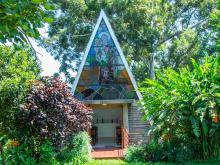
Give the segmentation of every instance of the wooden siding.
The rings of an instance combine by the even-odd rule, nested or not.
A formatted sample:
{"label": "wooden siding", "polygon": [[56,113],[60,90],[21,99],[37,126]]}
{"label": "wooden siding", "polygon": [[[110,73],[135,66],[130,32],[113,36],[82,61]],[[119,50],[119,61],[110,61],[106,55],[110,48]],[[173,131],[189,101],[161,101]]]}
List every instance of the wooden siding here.
{"label": "wooden siding", "polygon": [[129,128],[129,144],[137,144],[148,143],[150,139],[150,137],[148,137],[146,131],[149,126],[149,122],[143,122],[142,120],[143,114],[137,104],[133,103],[135,104],[131,104],[128,109]]}

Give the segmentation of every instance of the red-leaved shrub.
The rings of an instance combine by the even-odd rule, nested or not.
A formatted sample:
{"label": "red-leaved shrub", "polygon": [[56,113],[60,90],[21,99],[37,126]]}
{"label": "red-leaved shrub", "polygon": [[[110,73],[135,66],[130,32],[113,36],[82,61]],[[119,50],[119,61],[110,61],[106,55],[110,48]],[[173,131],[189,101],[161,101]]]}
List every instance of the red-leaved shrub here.
{"label": "red-leaved shrub", "polygon": [[29,93],[24,104],[20,106],[20,110],[17,116],[17,120],[21,134],[20,135],[27,137],[32,137],[40,141],[49,140],[53,143],[55,147],[60,147],[64,145],[68,140],[71,135],[80,131],[87,130],[91,126],[92,114],[92,110],[79,101],[74,98],[69,88],[66,83],[62,82],[59,77],[45,77],[40,81],[36,81],[32,83]]}

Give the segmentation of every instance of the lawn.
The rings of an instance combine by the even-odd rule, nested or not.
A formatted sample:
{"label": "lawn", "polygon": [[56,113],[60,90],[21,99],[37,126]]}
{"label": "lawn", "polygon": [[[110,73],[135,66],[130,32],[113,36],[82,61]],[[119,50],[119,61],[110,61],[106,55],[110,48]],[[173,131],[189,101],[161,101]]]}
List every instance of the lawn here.
{"label": "lawn", "polygon": [[[154,163],[148,162],[150,163],[128,163],[122,160],[102,159],[104,160],[92,160],[91,162],[84,164],[87,165],[177,165],[177,163],[168,163],[170,162],[163,163],[165,162]],[[204,161],[196,161],[186,162],[183,164],[190,165],[219,165],[220,163],[220,159],[210,159],[212,160]]]}

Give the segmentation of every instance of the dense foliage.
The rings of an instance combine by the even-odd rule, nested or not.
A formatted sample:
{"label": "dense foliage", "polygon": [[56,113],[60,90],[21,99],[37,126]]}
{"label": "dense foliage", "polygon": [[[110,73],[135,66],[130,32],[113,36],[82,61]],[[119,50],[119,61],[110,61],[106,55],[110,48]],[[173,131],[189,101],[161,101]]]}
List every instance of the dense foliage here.
{"label": "dense foliage", "polygon": [[27,93],[29,86],[29,82],[36,79],[39,75],[40,71],[39,65],[36,59],[32,56],[32,52],[27,49],[21,50],[17,50],[12,47],[0,45],[0,152],[3,156],[3,150],[2,146],[6,143],[8,138],[15,138],[16,134],[15,114],[19,111],[19,106],[24,100],[24,98]]}
{"label": "dense foliage", "polygon": [[[84,1],[80,0],[53,0],[60,10],[56,13],[54,22],[49,25],[48,37],[44,38],[44,45],[53,56],[61,62],[60,71],[66,74],[67,77],[71,77],[71,73],[77,69],[77,64],[81,63],[81,58],[84,51],[101,9],[104,9],[112,25],[118,39],[121,45],[129,63],[130,63],[137,80],[143,81],[149,74],[149,69],[153,72],[154,62],[154,56],[158,67],[171,67],[177,69],[190,63],[190,58],[200,59],[204,56],[204,52],[213,52],[210,46],[214,42],[208,42],[215,36],[209,25],[210,14],[215,12],[216,7],[215,0],[153,0],[136,0],[132,1],[128,0],[119,1],[115,0],[98,0],[100,1],[88,0]],[[150,75],[153,77],[154,73]]]}
{"label": "dense foliage", "polygon": [[49,16],[48,10],[49,11],[55,8],[51,5],[50,0],[1,0],[0,3],[0,23],[1,21],[0,28],[0,43],[12,42],[14,44],[27,42],[30,43],[28,39],[28,37],[37,38],[40,36],[38,28],[43,27],[44,23],[50,23],[54,20]]}
{"label": "dense foliage", "polygon": [[46,139],[50,139],[55,147],[60,147],[64,145],[68,140],[73,133],[77,133],[84,130],[88,130],[91,125],[92,115],[92,110],[77,100],[72,96],[71,92],[66,83],[62,82],[59,77],[45,77],[40,81],[36,81],[32,83],[29,93],[24,104],[20,106],[21,108],[17,116],[17,124],[19,128],[21,137],[33,137],[41,141],[45,141]]}
{"label": "dense foliage", "polygon": [[[37,144],[36,140],[35,144],[21,143],[19,141],[15,140],[8,140],[4,147],[4,162],[6,165],[9,164],[15,164],[33,165],[37,164],[41,165],[52,164],[50,165],[61,164],[82,164],[89,161],[91,159],[90,156],[91,148],[89,135],[85,132],[80,132],[78,133],[73,135],[71,138],[70,142],[66,145],[58,152],[56,151],[51,142],[47,140],[41,144]],[[2,157],[0,157],[0,164],[2,161]]]}
{"label": "dense foliage", "polygon": [[19,104],[23,101],[26,94],[28,90],[30,81],[36,79],[40,72],[39,63],[34,59],[29,50],[21,50],[17,51],[12,47],[4,46],[0,46],[0,111],[1,109],[0,118],[0,133],[10,136],[13,136],[13,130],[15,118],[14,114],[19,110]]}
{"label": "dense foliage", "polygon": [[190,148],[194,157],[207,158],[214,156],[219,156],[220,152],[220,123],[219,121],[220,115],[220,56],[216,57],[205,59],[202,65],[199,65],[194,59],[192,62],[194,67],[192,71],[188,67],[179,69],[179,72],[169,68],[162,71],[157,71],[157,80],[152,80],[146,79],[141,89],[143,93],[143,103],[145,115],[145,118],[152,121],[152,125],[150,131],[154,132],[154,137],[165,142],[170,142],[177,140],[186,146],[187,148],[189,143],[191,144]]}
{"label": "dense foliage", "polygon": [[210,23],[209,23],[212,30],[213,35],[212,40],[213,46],[210,47],[210,50],[213,50],[210,52],[216,53],[220,53],[220,25],[219,27],[220,23],[220,0],[217,0],[217,10],[215,10],[215,12],[211,14],[211,18]]}
{"label": "dense foliage", "polygon": [[125,160],[128,162],[158,162],[163,161],[174,162],[181,163],[179,162],[184,162],[187,160],[192,159],[192,155],[191,151],[188,146],[186,146],[180,141],[173,140],[171,141],[167,141],[162,143],[158,143],[154,141],[148,144],[140,146],[135,145],[129,147],[125,155]]}
{"label": "dense foliage", "polygon": [[39,157],[40,158],[36,159],[36,155],[33,154],[37,151],[34,151],[34,147],[29,145],[30,144],[24,143],[20,144],[17,140],[8,140],[4,148],[4,152],[5,158],[4,162],[6,165],[9,164],[17,165],[18,164],[30,165],[41,164],[43,165],[48,164],[56,164],[53,162],[56,162],[54,157],[55,155],[54,149],[51,143],[48,141],[44,143],[39,145]]}
{"label": "dense foliage", "polygon": [[[62,82],[59,77],[45,77],[40,80],[36,80],[29,82],[29,93],[26,89],[26,100],[23,99],[15,105],[15,110],[12,115],[13,122],[11,121],[11,127],[8,126],[4,129],[9,129],[13,128],[13,137],[1,130],[0,135],[0,162],[3,164],[59,164],[59,162],[76,163],[89,161],[91,148],[90,143],[90,139],[86,132],[80,132],[88,129],[91,124],[91,116],[92,112],[90,108],[87,107],[72,96],[71,92],[66,83]],[[61,159],[59,158],[65,155],[65,159]],[[21,101],[20,108],[18,106]],[[8,123],[11,120],[7,119]],[[24,96],[25,94],[19,96]]]}
{"label": "dense foliage", "polygon": [[130,145],[125,154],[125,157],[124,157],[127,162],[145,162],[146,160],[144,154],[145,151],[143,146]]}
{"label": "dense foliage", "polygon": [[61,162],[70,162],[74,164],[82,164],[91,160],[91,154],[90,156],[91,149],[90,138],[87,132],[79,132],[77,135],[73,136],[69,144],[63,148],[62,148],[61,152],[57,155],[57,160]]}
{"label": "dense foliage", "polygon": [[[40,39],[39,28],[49,23],[48,35],[43,38],[42,44],[55,58],[61,62],[60,72],[65,73],[69,81],[73,80],[71,72],[76,71],[94,26],[100,10],[104,9],[122,46],[123,50],[137,80],[141,82],[148,76],[154,79],[154,61],[156,61],[156,67],[160,68],[156,75],[156,80],[146,79],[142,85],[143,98],[142,103],[145,114],[145,119],[153,122],[149,132],[153,137],[153,141],[149,144],[142,146],[130,146],[125,156],[125,160],[133,162],[152,161],[170,161],[181,162],[193,158],[207,158],[220,156],[220,56],[217,56],[220,51],[220,1],[210,0],[129,0],[120,1],[114,0],[30,0],[0,0],[0,7],[0,149],[0,164],[7,164],[82,164],[90,159],[90,138],[85,131],[91,126],[92,110],[73,98],[70,89],[59,78],[46,77],[39,81],[40,68],[34,53],[25,47],[24,43],[31,45],[29,38]],[[3,44],[9,45],[14,44],[14,48]],[[52,17],[56,17],[54,23]],[[57,6],[56,12],[52,13]],[[203,58],[207,55],[212,57]],[[190,63],[191,58],[195,59]],[[18,45],[21,49],[16,49]]]}

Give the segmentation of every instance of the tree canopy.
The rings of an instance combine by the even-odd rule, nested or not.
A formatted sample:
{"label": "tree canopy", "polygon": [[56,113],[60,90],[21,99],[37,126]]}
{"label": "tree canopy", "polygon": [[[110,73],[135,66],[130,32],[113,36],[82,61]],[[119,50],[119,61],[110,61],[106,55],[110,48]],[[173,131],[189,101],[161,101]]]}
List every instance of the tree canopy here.
{"label": "tree canopy", "polygon": [[211,53],[215,53],[216,54],[220,53],[220,0],[218,0],[217,3],[217,8],[214,13],[211,13],[211,17],[210,22],[209,24],[212,30],[212,38],[211,42],[213,43],[210,49],[211,51]]}
{"label": "tree canopy", "polygon": [[[202,1],[198,0],[177,0],[179,1],[162,0],[150,1],[152,0],[118,1],[112,0],[108,1],[104,0],[99,1],[89,0],[84,1],[80,0],[63,0],[65,1],[53,0],[61,9],[57,12],[55,21],[49,26],[48,37],[44,39],[44,45],[53,56],[61,62],[60,72],[65,73],[67,77],[71,77],[71,72],[76,70],[84,51],[92,31],[98,15],[101,9],[104,9],[108,16],[118,39],[122,46],[127,59],[137,79],[142,80],[148,76],[154,77],[154,58],[156,67],[171,67],[175,69],[190,64],[190,58],[200,59],[204,54],[205,50],[210,44],[208,41],[212,35],[208,25],[210,19],[210,15],[215,9],[215,0],[206,0]],[[150,75],[149,70],[151,70]]]}
{"label": "tree canopy", "polygon": [[25,42],[30,44],[28,37],[35,38],[39,38],[40,34],[38,28],[43,27],[45,22],[46,23],[51,23],[54,19],[50,17],[49,12],[51,10],[55,8],[52,4],[51,6],[50,0],[1,0],[0,3],[0,23],[1,21],[0,28],[0,43],[5,43],[9,42],[13,43],[17,45],[17,43],[23,43]]}

